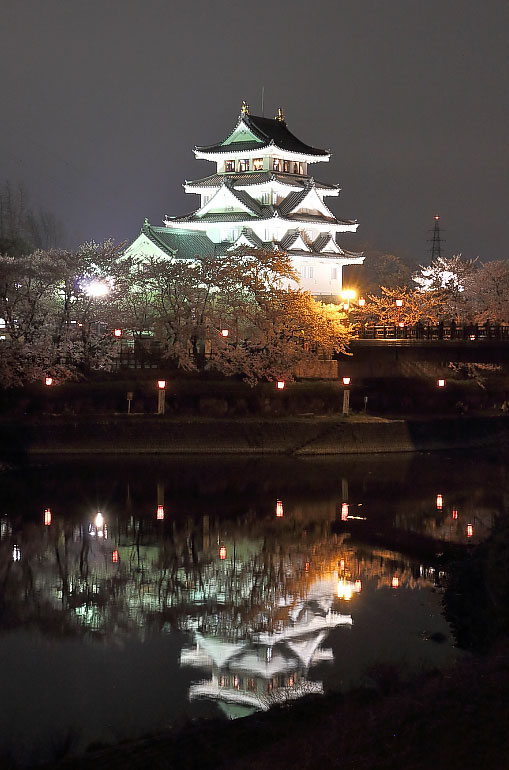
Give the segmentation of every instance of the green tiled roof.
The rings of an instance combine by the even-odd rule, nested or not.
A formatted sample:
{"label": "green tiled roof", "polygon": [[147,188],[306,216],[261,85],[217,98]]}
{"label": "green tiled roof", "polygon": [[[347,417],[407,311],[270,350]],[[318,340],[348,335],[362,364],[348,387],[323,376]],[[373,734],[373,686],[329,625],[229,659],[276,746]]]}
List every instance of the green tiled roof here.
{"label": "green tiled roof", "polygon": [[168,255],[183,259],[190,259],[197,256],[203,257],[214,255],[214,244],[205,234],[184,230],[179,230],[162,227],[154,227],[148,224],[144,224],[141,232],[147,236],[152,242]]}
{"label": "green tiled roof", "polygon": [[[330,153],[326,150],[318,149],[304,143],[291,133],[288,129],[285,121],[246,114],[242,114],[234,130],[221,143],[205,146],[197,146],[196,151],[207,153],[222,153],[235,152],[258,149],[262,149],[272,143],[283,150],[309,156],[328,157]],[[262,141],[260,142],[254,141],[236,142],[226,143],[240,124],[241,120],[250,131]]]}

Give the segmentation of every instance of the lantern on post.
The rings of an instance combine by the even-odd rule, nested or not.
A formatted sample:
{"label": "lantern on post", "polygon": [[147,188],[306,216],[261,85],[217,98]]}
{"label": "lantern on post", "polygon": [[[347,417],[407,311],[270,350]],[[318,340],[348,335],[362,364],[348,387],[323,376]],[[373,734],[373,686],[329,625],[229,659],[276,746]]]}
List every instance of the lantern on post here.
{"label": "lantern on post", "polygon": [[349,412],[350,393],[349,386],[352,379],[348,376],[344,376],[342,380],[344,386],[343,397],[343,401],[342,414],[348,416]]}
{"label": "lantern on post", "polygon": [[48,376],[46,377],[45,378],[45,385],[48,386],[52,386],[54,381],[52,377]]}
{"label": "lantern on post", "polygon": [[158,396],[158,407],[157,414],[164,415],[165,411],[165,398],[166,380],[157,380]]}

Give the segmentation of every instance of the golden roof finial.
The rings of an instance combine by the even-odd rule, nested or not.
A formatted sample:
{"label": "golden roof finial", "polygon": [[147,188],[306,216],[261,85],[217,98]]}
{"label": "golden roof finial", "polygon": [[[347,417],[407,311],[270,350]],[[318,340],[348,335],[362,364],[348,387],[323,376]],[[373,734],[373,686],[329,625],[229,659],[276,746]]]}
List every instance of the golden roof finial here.
{"label": "golden roof finial", "polygon": [[281,122],[285,122],[285,119],[282,108],[280,107],[279,106],[275,119]]}
{"label": "golden roof finial", "polygon": [[248,115],[250,114],[249,110],[249,106],[244,99],[242,102],[241,109],[241,113],[244,114]]}

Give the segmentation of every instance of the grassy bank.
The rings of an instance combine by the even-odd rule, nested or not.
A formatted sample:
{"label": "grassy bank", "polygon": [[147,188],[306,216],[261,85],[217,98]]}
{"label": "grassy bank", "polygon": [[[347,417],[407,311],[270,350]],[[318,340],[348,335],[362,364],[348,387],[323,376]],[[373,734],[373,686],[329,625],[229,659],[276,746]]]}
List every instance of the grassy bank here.
{"label": "grassy bank", "polygon": [[509,445],[509,415],[424,419],[383,419],[360,414],[349,417],[335,416],[326,417],[312,416],[273,418],[180,418],[149,415],[84,416],[60,415],[0,420],[0,444],[4,458],[41,454],[49,455],[104,454],[250,454],[268,455],[282,454],[295,456],[430,451],[443,449]]}

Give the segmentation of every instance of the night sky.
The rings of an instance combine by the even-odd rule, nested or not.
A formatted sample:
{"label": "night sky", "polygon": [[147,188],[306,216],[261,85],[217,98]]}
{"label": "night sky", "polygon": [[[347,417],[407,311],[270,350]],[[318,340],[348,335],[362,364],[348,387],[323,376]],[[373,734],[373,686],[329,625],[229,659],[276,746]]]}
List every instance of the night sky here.
{"label": "night sky", "polygon": [[263,86],[265,117],[274,117],[278,106],[283,107],[289,129],[305,142],[334,152],[330,162],[311,167],[317,179],[342,185],[341,199],[327,199],[337,216],[360,220],[358,233],[341,237],[345,248],[390,251],[418,263],[428,262],[433,214],[440,213],[446,252],[487,259],[507,259],[506,236],[509,167],[508,132],[508,53],[509,3],[505,0],[284,0],[187,0],[0,0],[0,60],[3,96],[0,125],[0,181],[22,182],[28,189],[33,207],[52,211],[67,227],[69,241],[135,238],[146,215],[153,224],[160,224],[163,216],[183,214],[197,207],[199,198],[183,193],[182,182],[212,173],[214,165],[194,159],[193,147],[222,140],[235,125],[243,98],[260,115]]}

